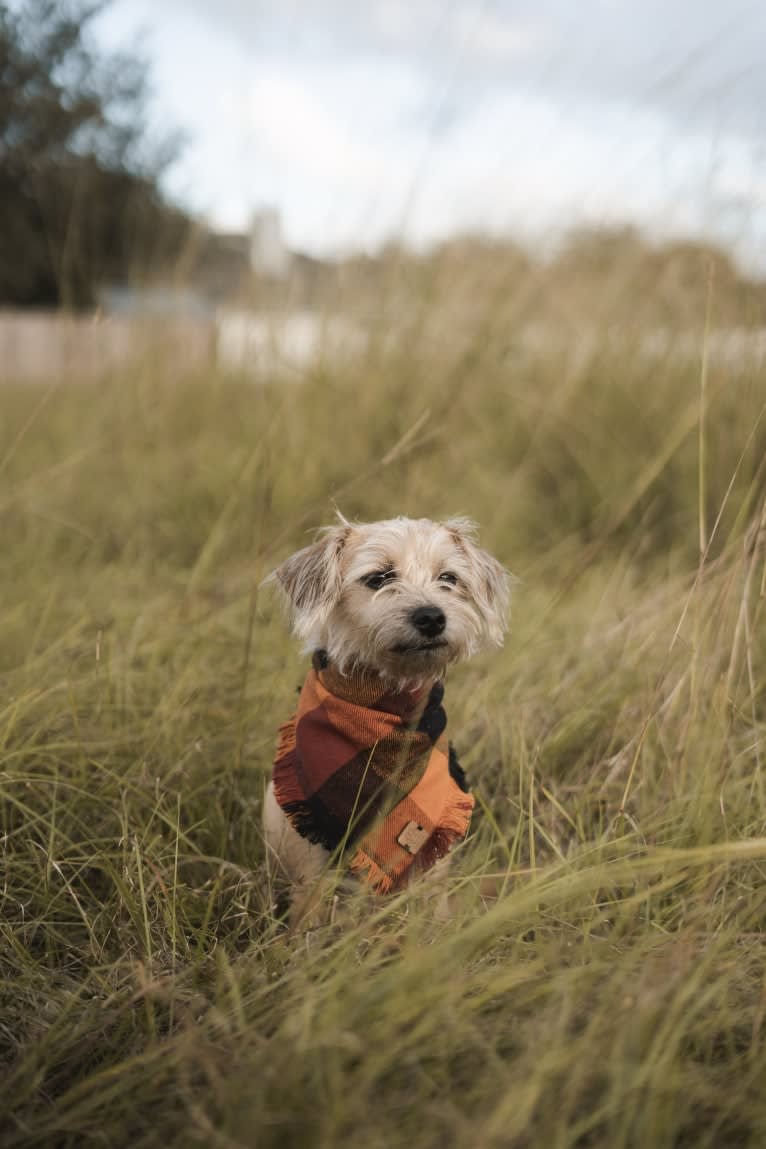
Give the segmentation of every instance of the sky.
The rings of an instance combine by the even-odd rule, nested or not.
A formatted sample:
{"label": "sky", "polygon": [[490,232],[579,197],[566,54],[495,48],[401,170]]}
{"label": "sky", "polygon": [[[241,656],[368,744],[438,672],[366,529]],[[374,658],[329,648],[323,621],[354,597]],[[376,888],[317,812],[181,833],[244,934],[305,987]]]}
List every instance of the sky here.
{"label": "sky", "polygon": [[572,226],[637,224],[657,238],[677,234],[710,237],[731,245],[743,263],[766,271],[766,3],[756,0],[218,0],[114,0],[96,28],[104,48],[139,48],[149,57],[153,87],[151,118],[156,132],[179,128],[186,135],[186,149],[167,177],[168,191],[223,230],[241,230],[260,206],[278,207],[289,246],[318,255],[373,249],[392,238],[423,246],[457,233],[483,231],[546,246]]}

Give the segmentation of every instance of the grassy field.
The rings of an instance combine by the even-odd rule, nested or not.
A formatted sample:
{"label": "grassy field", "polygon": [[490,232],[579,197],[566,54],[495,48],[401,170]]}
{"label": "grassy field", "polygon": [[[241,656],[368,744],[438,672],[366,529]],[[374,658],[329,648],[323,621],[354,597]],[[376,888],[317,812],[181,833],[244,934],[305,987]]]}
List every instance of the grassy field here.
{"label": "grassy field", "polygon": [[[626,339],[574,356],[561,349],[514,357],[502,332],[486,324],[453,357],[411,340],[375,352],[356,370],[318,373],[300,386],[256,386],[238,379],[157,377],[151,368],[93,389],[3,388],[0,413],[0,1144],[14,1146],[314,1147],[524,1149],[763,1146],[766,1142],[766,376],[758,371],[641,354]],[[446,690],[450,729],[478,796],[474,831],[453,864],[454,918],[439,925],[413,894],[349,907],[351,923],[288,939],[265,866],[259,815],[279,723],[289,714],[305,665],[262,578],[339,505],[348,517],[467,514],[479,521],[483,540],[520,579],[506,649],[450,672]]]}

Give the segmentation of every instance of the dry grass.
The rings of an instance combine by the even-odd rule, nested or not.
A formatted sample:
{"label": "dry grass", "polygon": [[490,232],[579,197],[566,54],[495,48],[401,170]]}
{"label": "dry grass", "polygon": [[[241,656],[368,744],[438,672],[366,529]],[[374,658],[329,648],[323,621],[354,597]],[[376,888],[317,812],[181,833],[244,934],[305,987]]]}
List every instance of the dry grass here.
{"label": "dry grass", "polygon": [[[704,500],[700,495],[700,363],[648,359],[630,348],[512,357],[491,322],[448,364],[413,342],[375,354],[354,372],[314,377],[301,387],[254,386],[233,380],[155,378],[151,371],[98,388],[47,392],[9,387],[0,395],[0,684],[0,1106],[3,1146],[221,1146],[514,1147],[761,1146],[766,1138],[766,947],[766,776],[766,627],[764,623],[766,386],[756,371],[710,369],[704,390]],[[274,912],[258,822],[278,722],[289,712],[303,664],[274,605],[257,592],[262,575],[331,513],[335,500],[349,516],[468,513],[481,522],[483,539],[521,579],[508,647],[449,675],[449,727],[474,782],[481,814],[454,868],[455,920],[439,927],[407,895],[357,908],[353,925],[290,941]]]}

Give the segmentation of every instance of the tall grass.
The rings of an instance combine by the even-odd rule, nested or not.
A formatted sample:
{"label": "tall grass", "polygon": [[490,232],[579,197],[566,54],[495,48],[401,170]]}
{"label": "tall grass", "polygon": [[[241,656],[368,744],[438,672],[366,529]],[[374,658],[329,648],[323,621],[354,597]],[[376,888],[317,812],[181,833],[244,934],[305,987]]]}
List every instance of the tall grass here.
{"label": "tall grass", "polygon": [[[157,378],[151,369],[90,389],[5,388],[0,396],[0,1034],[2,1146],[239,1146],[498,1147],[761,1146],[766,1138],[766,876],[765,377],[752,368],[709,369],[700,402],[700,363],[603,343],[584,358],[560,348],[517,357],[491,324],[454,358],[414,339],[375,351],[352,370],[318,372],[301,386],[257,385],[230,378]],[[260,579],[338,505],[348,517],[469,513],[481,523],[483,540],[520,578],[507,648],[449,673],[449,725],[479,799],[473,833],[453,865],[454,918],[437,924],[415,893],[369,903],[352,899],[343,922],[300,938],[287,938],[264,857],[259,814],[278,724],[290,711],[304,665]]]}

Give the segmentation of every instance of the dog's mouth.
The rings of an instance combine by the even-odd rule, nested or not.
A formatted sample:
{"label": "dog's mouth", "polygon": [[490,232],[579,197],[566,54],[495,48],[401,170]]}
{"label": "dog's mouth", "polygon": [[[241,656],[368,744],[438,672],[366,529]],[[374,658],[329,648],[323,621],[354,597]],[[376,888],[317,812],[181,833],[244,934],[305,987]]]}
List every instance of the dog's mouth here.
{"label": "dog's mouth", "polygon": [[432,639],[425,639],[412,643],[404,643],[396,645],[392,649],[394,653],[401,654],[410,654],[429,653],[444,647],[448,645],[447,640],[443,638],[436,638]]}

